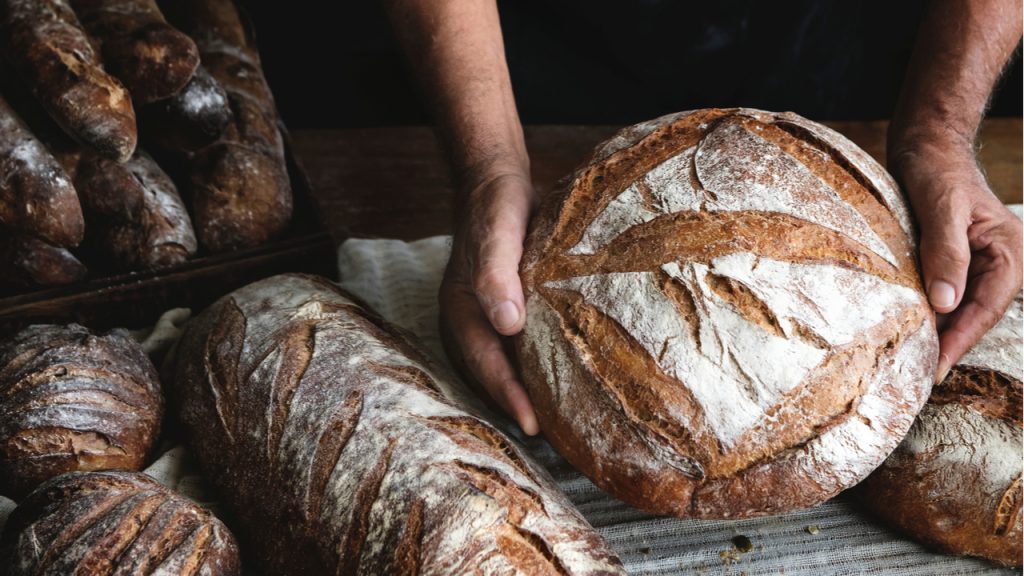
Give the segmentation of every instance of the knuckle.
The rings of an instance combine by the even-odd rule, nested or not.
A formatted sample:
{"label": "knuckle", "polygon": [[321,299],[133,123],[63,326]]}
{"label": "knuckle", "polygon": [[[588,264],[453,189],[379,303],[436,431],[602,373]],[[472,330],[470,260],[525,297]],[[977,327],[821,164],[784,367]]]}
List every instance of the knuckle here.
{"label": "knuckle", "polygon": [[947,268],[951,266],[961,268],[970,265],[971,255],[970,251],[967,246],[945,239],[932,239],[928,241],[922,240],[921,251],[926,260],[943,268]]}
{"label": "knuckle", "polygon": [[509,276],[503,268],[493,265],[485,265],[476,270],[473,276],[473,289],[479,294],[490,294],[504,287],[508,280]]}

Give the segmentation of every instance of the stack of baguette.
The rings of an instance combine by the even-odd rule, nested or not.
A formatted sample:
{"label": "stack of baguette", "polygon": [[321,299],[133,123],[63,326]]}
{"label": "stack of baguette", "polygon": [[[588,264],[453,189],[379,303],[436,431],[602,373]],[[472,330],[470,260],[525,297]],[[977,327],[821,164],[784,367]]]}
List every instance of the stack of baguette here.
{"label": "stack of baguette", "polygon": [[0,283],[31,287],[65,284],[84,279],[87,267],[118,271],[157,269],[178,265],[194,255],[200,245],[212,254],[257,246],[285,232],[291,218],[292,198],[278,116],[251,36],[233,0],[168,2],[170,23],[154,0],[4,0],[0,5],[0,47],[4,59],[0,115]]}

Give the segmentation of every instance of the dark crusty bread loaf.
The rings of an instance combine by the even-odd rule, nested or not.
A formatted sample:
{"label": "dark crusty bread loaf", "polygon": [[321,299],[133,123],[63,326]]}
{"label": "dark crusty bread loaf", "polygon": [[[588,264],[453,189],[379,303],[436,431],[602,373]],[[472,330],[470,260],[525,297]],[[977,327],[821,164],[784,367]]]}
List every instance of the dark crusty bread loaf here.
{"label": "dark crusty bread loaf", "polygon": [[189,37],[166,22],[155,0],[70,0],[74,11],[91,37],[100,44],[104,67],[123,82],[136,104],[144,104],[173,96],[182,90],[191,79],[199,63],[199,53],[195,44]]}
{"label": "dark crusty bread loaf", "polygon": [[909,535],[950,553],[983,557],[1003,565],[1018,566],[1022,564],[1022,485],[1024,434],[1022,430],[1022,381],[1024,374],[1022,363],[1022,300],[1019,294],[1001,321],[972,348],[941,384],[937,385],[904,441],[894,452],[856,491],[871,511]]}
{"label": "dark crusty bread loaf", "polygon": [[192,79],[181,92],[170,98],[152,104],[142,109],[140,122],[143,138],[163,151],[186,157],[217,139],[224,131],[232,117],[227,94],[217,81],[212,77],[205,67],[200,65]]}
{"label": "dark crusty bread loaf", "polygon": [[189,216],[174,184],[153,159],[140,150],[129,161],[120,164],[95,154],[85,154],[79,162],[75,177],[75,186],[79,193],[88,224],[86,245],[97,253],[112,268],[123,270],[158,269],[183,263],[197,251],[196,240]]}
{"label": "dark crusty bread loaf", "polygon": [[24,288],[54,286],[74,283],[84,279],[87,274],[87,268],[68,250],[32,237],[12,236],[0,231],[0,286],[14,286]]}
{"label": "dark crusty bread loaf", "polygon": [[25,499],[12,514],[0,539],[0,562],[9,576],[23,576],[47,574],[133,576],[155,575],[172,576],[236,576],[241,573],[238,549],[233,537],[223,524],[209,512],[173,492],[145,474],[136,472],[112,471],[108,472],[75,472],[62,475],[47,482]]}
{"label": "dark crusty bread loaf", "polygon": [[219,138],[193,155],[189,170],[191,175],[190,198],[194,223],[200,243],[210,251],[217,252],[257,246],[281,234],[287,229],[292,214],[292,195],[275,104],[263,74],[255,44],[232,0],[179,0],[166,6],[169,19],[193,37],[199,47],[203,64],[228,95],[233,117]]}
{"label": "dark crusty bread loaf", "polygon": [[450,376],[431,363],[411,342],[325,280],[312,276],[280,275],[253,284],[225,296],[188,325],[177,350],[176,409],[189,434],[203,469],[238,520],[239,534],[266,574],[338,574],[353,575],[474,574],[587,575],[622,573],[619,562],[539,467],[497,430],[453,404]]}
{"label": "dark crusty bread loaf", "polygon": [[3,97],[0,97],[0,227],[15,235],[37,237],[51,244],[66,247],[75,246],[83,239],[84,221],[78,197],[70,179],[58,161],[32,133]]}
{"label": "dark crusty bread loaf", "polygon": [[134,151],[137,139],[134,111],[129,93],[116,79],[106,73],[79,21],[65,0],[4,0],[2,29],[6,55],[35,97],[59,126],[75,139],[112,158],[123,161],[128,159]]}
{"label": "dark crusty bread loaf", "polygon": [[597,149],[595,156],[541,207],[528,238],[521,269],[526,298],[526,326],[516,343],[522,374],[546,436],[568,460],[608,492],[645,511],[695,517],[743,517],[776,513],[817,504],[861,480],[894,449],[927,397],[938,358],[933,314],[920,287],[908,214],[899,190],[886,172],[841,135],[797,116],[742,109],[713,109],[673,115],[627,129]]}
{"label": "dark crusty bread loaf", "polygon": [[103,335],[94,335],[82,326],[72,324],[67,326],[35,325],[24,329],[0,345],[0,494],[17,498],[29,492],[43,481],[67,470],[140,469],[157,438],[163,410],[163,400],[155,369],[139,345],[124,330],[115,330]]}

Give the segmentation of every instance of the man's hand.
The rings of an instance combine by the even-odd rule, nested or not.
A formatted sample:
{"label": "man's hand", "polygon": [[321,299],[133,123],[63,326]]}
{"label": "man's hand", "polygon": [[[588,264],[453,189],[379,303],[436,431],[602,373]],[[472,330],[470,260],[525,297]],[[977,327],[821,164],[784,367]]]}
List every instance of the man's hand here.
{"label": "man's hand", "polygon": [[952,365],[1000,319],[1022,285],[1022,222],[1007,209],[991,191],[976,162],[969,143],[936,145],[934,138],[931,143],[902,153],[895,167],[908,193],[919,223],[921,263],[925,290],[934,309],[939,313],[940,356],[935,380],[942,381]]}
{"label": "man's hand", "polygon": [[518,269],[534,197],[530,176],[529,161],[511,87],[495,0],[386,0],[388,11],[398,36],[432,104],[440,138],[448,154],[457,191],[458,217],[451,256],[439,294],[442,335],[448,355],[468,380],[478,383],[530,435],[538,433],[538,425],[529,399],[518,379],[506,339],[523,328],[525,307]]}
{"label": "man's hand", "polygon": [[921,27],[888,137],[889,168],[908,193],[921,231],[920,250],[924,287],[940,321],[940,355],[935,381],[942,381],[951,366],[999,320],[1022,285],[1022,225],[992,193],[977,164],[973,144],[989,97],[1001,71],[1020,42],[1022,31],[1021,0],[932,0]]}
{"label": "man's hand", "polygon": [[489,177],[467,195],[460,223],[453,242],[452,253],[439,294],[442,334],[447,353],[464,373],[480,384],[502,409],[515,419],[527,435],[537,434],[538,427],[531,403],[517,375],[503,338],[517,333],[523,328],[525,305],[518,269],[534,195],[528,176],[522,173],[508,172]]}

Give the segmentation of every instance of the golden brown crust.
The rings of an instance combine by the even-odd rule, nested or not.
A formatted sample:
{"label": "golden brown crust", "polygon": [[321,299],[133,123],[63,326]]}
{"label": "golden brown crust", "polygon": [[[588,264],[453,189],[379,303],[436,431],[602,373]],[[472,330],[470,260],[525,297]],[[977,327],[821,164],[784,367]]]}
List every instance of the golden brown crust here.
{"label": "golden brown crust", "polygon": [[32,236],[56,246],[68,247],[77,246],[84,236],[84,221],[79,201],[70,179],[59,162],[31,131],[4,98],[0,95],[0,184],[0,227],[17,236]]}
{"label": "golden brown crust", "polygon": [[[1020,566],[1024,557],[1022,520],[1021,453],[1024,448],[1022,385],[1020,378],[1021,329],[1021,298],[1019,294],[1001,321],[950,372],[946,379],[934,388],[928,402],[905,439],[892,455],[856,489],[859,497],[872,512],[901,531],[947,553],[982,557],[1005,566]],[[1010,367],[1014,375],[1000,370],[996,364]]]}
{"label": "golden brown crust", "polygon": [[16,497],[25,495],[43,481],[64,472],[76,470],[141,469],[156,441],[163,412],[163,399],[155,370],[140,346],[123,331],[116,330],[103,335],[93,335],[85,328],[73,324],[68,326],[34,325],[21,331],[0,346],[0,493]]}
{"label": "golden brown crust", "polygon": [[165,268],[183,263],[196,252],[197,244],[192,225],[183,202],[174,184],[153,159],[139,150],[130,160],[124,163],[117,163],[95,154],[86,153],[78,162],[75,178],[75,185],[81,199],[88,225],[87,246],[109,267],[116,270],[136,270]]}
{"label": "golden brown crust", "polygon": [[30,237],[15,237],[0,232],[0,285],[4,285],[30,288],[70,284],[83,280],[87,275],[87,268],[67,249],[49,244],[44,241]]}
{"label": "golden brown crust", "polygon": [[194,222],[199,241],[213,253],[257,246],[284,233],[291,219],[292,195],[276,107],[262,71],[256,46],[232,0],[199,1],[189,0],[168,5],[168,16],[197,42],[205,67],[228,95],[232,116],[219,139],[192,154],[189,170],[191,177],[190,193]]}
{"label": "golden brown crust", "polygon": [[36,98],[61,128],[78,141],[113,159],[125,161],[133,154],[138,139],[130,93],[118,81],[104,71],[101,63],[75,14],[64,0],[6,0],[4,22],[7,56]]}
{"label": "golden brown crust", "polygon": [[[545,434],[566,458],[604,489],[642,510],[683,516],[739,517],[780,512],[816,504],[860,480],[895,446],[925,399],[937,351],[932,314],[922,293],[911,240],[906,234],[899,190],[879,187],[876,166],[864,166],[864,158],[796,116],[741,109],[711,109],[675,115],[626,129],[607,143],[542,205],[528,238],[521,269],[527,301],[527,324],[516,345],[522,372]],[[889,304],[872,311],[868,301],[889,298]]]}
{"label": "golden brown crust", "polygon": [[75,12],[92,38],[99,43],[105,67],[124,83],[136,104],[144,104],[173,96],[182,90],[191,79],[199,63],[198,49],[190,38],[167,23],[154,0],[70,0]]}
{"label": "golden brown crust", "polygon": [[322,278],[300,275],[281,275],[252,284],[224,297],[189,324],[179,346],[175,388],[177,411],[191,438],[201,465],[234,513],[256,559],[266,571],[278,574],[432,574],[507,573],[592,576],[621,574],[621,564],[539,468],[499,431],[455,405],[451,378],[403,335]]}
{"label": "golden brown crust", "polygon": [[217,81],[211,76],[204,66],[200,65],[191,80],[180,93],[163,101],[156,102],[142,109],[140,122],[144,138],[160,150],[179,156],[188,156],[214,141],[223,133],[232,117],[227,94]]}
{"label": "golden brown crust", "polygon": [[238,550],[233,537],[224,525],[208,511],[177,495],[145,474],[133,472],[75,472],[62,475],[47,482],[23,501],[11,516],[0,539],[0,560],[12,576],[44,573],[65,574],[109,574],[113,576],[152,574],[159,568],[161,574],[184,576],[198,575],[233,576],[240,574]]}

